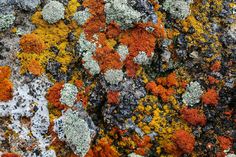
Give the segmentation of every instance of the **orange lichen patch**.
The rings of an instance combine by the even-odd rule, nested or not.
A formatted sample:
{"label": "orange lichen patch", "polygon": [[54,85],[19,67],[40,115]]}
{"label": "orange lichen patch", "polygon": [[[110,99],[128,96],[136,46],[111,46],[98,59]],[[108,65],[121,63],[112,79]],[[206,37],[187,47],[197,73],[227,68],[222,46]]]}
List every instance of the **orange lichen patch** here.
{"label": "orange lichen patch", "polygon": [[2,157],[22,157],[20,155],[13,153],[5,153],[0,156]]}
{"label": "orange lichen patch", "polygon": [[218,104],[219,96],[216,90],[214,89],[208,89],[207,92],[205,92],[202,96],[202,102],[205,104],[209,105],[214,106]]}
{"label": "orange lichen patch", "polygon": [[7,66],[0,66],[0,81],[4,79],[9,79],[11,74],[11,68]]}
{"label": "orange lichen patch", "polygon": [[147,56],[150,57],[154,51],[156,40],[155,35],[152,34],[147,31],[139,25],[138,25],[133,29],[127,30],[125,33],[121,34],[120,42],[123,44],[128,46],[130,54],[133,57],[137,56],[139,53],[139,51],[143,51],[146,52]]}
{"label": "orange lichen patch", "polygon": [[93,17],[89,19],[88,20],[84,26],[84,31],[86,35],[86,37],[90,40],[93,36],[94,34],[98,33],[102,30],[105,30],[105,16],[100,16],[102,17],[96,16],[94,17]]}
{"label": "orange lichen patch", "polygon": [[120,99],[119,101],[119,99],[120,93],[116,91],[109,91],[107,94],[107,102],[110,104],[119,104]]}
{"label": "orange lichen patch", "polygon": [[118,37],[121,31],[119,25],[114,22],[111,23],[107,26],[106,31],[107,38],[114,38]]}
{"label": "orange lichen patch", "polygon": [[82,80],[75,80],[75,86],[79,89],[83,87],[84,83]]}
{"label": "orange lichen patch", "polygon": [[21,48],[23,52],[30,53],[34,53],[38,54],[42,52],[45,48],[45,46],[44,42],[40,37],[35,34],[25,34],[27,35],[23,35],[20,40],[20,48]]}
{"label": "orange lichen patch", "polygon": [[40,61],[35,60],[31,60],[29,64],[27,66],[27,70],[32,74],[37,76],[41,75],[44,71],[44,69],[39,62]]}
{"label": "orange lichen patch", "polygon": [[85,157],[119,157],[120,155],[114,146],[110,145],[112,144],[112,140],[107,137],[104,137],[100,139],[94,147],[90,149],[88,153],[87,153]]}
{"label": "orange lichen patch", "polygon": [[120,61],[120,57],[118,53],[114,51],[107,46],[101,48],[97,48],[96,52],[96,56],[94,57],[98,62],[100,66],[101,71],[104,72],[110,69],[121,69],[122,67],[122,62]]}
{"label": "orange lichen patch", "polygon": [[170,88],[166,88],[161,85],[158,85],[153,81],[150,82],[146,84],[146,89],[152,93],[152,94],[156,96],[160,96],[163,102],[168,102],[171,95],[175,94],[175,93],[174,89]]}
{"label": "orange lichen patch", "polygon": [[101,15],[105,14],[104,13],[104,0],[84,0],[83,2],[83,6],[88,7],[90,9],[90,13],[93,15],[98,15],[96,16]]}
{"label": "orange lichen patch", "polygon": [[232,140],[231,139],[224,136],[218,136],[217,139],[219,143],[221,148],[223,149],[221,150],[228,150],[232,145]]}
{"label": "orange lichen patch", "polygon": [[176,131],[173,135],[172,140],[177,146],[179,148],[185,153],[192,153],[192,152],[194,149],[195,140],[193,135],[184,130],[180,130]]}
{"label": "orange lichen patch", "polygon": [[137,148],[134,152],[137,154],[144,156],[146,156],[150,150],[150,149],[152,145],[150,142],[151,142],[151,138],[150,137],[146,135],[142,138],[141,138],[136,135],[137,136],[133,136],[133,138],[132,138],[135,143],[137,144]]}
{"label": "orange lichen patch", "polygon": [[0,81],[0,101],[4,101],[5,102],[11,100],[13,96],[13,86],[11,82],[7,79],[3,79],[5,80]]}
{"label": "orange lichen patch", "polygon": [[166,152],[174,156],[179,157],[183,154],[182,150],[176,146],[173,142],[169,141],[167,141],[163,143],[163,145],[165,152]]}
{"label": "orange lichen patch", "polygon": [[63,83],[56,83],[51,87],[49,89],[46,97],[49,103],[50,103],[56,107],[60,109],[62,109],[66,108],[66,105],[60,103],[60,92],[63,87]]}
{"label": "orange lichen patch", "polygon": [[219,61],[215,61],[211,67],[210,69],[214,72],[216,72],[220,71],[221,67],[221,62]]}
{"label": "orange lichen patch", "polygon": [[220,81],[215,78],[211,76],[208,76],[209,85],[210,84],[211,84],[220,83],[218,82]]}
{"label": "orange lichen patch", "polygon": [[100,32],[101,30],[105,30],[105,24],[106,26],[104,11],[104,1],[102,0],[85,0],[83,3],[84,6],[89,8],[90,13],[94,16],[89,19],[88,20],[84,26],[84,31],[88,38],[89,39],[91,39],[94,34]]}
{"label": "orange lichen patch", "polygon": [[195,126],[198,125],[204,126],[206,123],[206,117],[200,110],[196,109],[189,109],[186,107],[184,107],[180,112],[184,120],[191,124]]}
{"label": "orange lichen patch", "polygon": [[175,73],[174,72],[170,74],[167,76],[167,85],[168,87],[173,86],[178,86],[178,81]]}
{"label": "orange lichen patch", "polygon": [[126,60],[125,59],[125,64],[127,76],[131,77],[135,77],[137,72],[139,69],[139,65],[135,63],[134,64],[133,57],[132,56],[128,56]]}
{"label": "orange lichen patch", "polygon": [[86,108],[88,103],[88,97],[86,96],[84,91],[80,91],[82,92],[78,92],[77,97],[77,101],[80,101],[81,102],[83,107]]}

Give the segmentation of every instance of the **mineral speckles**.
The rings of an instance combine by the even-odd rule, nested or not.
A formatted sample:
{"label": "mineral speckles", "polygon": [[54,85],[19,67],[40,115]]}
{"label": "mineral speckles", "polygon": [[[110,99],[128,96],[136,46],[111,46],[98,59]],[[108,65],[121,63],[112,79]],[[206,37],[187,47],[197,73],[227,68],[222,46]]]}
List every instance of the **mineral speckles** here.
{"label": "mineral speckles", "polygon": [[77,98],[76,96],[77,96],[78,91],[77,87],[71,84],[67,83],[65,85],[64,83],[63,89],[61,91],[61,95],[60,102],[63,104],[65,104],[69,106],[73,106]]}
{"label": "mineral speckles", "polygon": [[201,94],[202,96],[203,92],[201,88],[202,88],[200,84],[196,81],[195,82],[191,82],[187,87],[187,88],[186,92],[182,95],[183,101],[185,103],[190,106],[196,105],[195,104],[200,102]]}
{"label": "mineral speckles", "polygon": [[65,11],[63,4],[57,1],[50,1],[49,3],[45,5],[42,11],[42,13],[43,19],[47,21],[48,23],[52,24],[58,22],[59,20],[64,19],[64,9]]}

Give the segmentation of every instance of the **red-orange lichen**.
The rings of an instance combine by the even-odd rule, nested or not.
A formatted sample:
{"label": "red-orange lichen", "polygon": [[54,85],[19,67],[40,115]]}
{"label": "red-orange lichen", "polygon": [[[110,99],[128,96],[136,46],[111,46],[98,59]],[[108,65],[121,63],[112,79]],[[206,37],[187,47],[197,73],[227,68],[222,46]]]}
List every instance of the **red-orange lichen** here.
{"label": "red-orange lichen", "polygon": [[63,83],[56,83],[51,87],[49,89],[46,97],[49,103],[50,103],[54,106],[60,109],[62,109],[66,108],[66,105],[62,104],[61,105],[60,98],[60,92],[63,87]]}
{"label": "red-orange lichen", "polygon": [[12,81],[7,80],[9,79],[5,79],[1,81],[0,82],[0,101],[6,101],[4,102],[11,100],[13,96],[13,86],[11,82]]}
{"label": "red-orange lichen", "polygon": [[111,139],[107,138],[108,137],[104,137],[102,138],[101,138],[95,146],[89,150],[89,151],[86,155],[85,157],[119,157],[120,155],[114,146],[111,146],[112,142]]}
{"label": "red-orange lichen", "polygon": [[202,102],[205,104],[209,105],[214,106],[218,104],[219,96],[215,89],[208,89],[207,92],[205,92],[202,96]]}
{"label": "red-orange lichen", "polygon": [[21,48],[23,52],[30,53],[34,53],[38,54],[40,53],[46,48],[44,42],[41,38],[34,34],[27,34],[23,36],[22,36],[20,40],[20,48]]}
{"label": "red-orange lichen", "polygon": [[150,149],[152,145],[150,142],[151,142],[151,138],[150,137],[146,135],[142,138],[141,138],[136,135],[137,136],[133,136],[132,138],[137,145],[137,147],[135,151],[134,152],[139,155],[146,156],[150,150]]}
{"label": "red-orange lichen", "polygon": [[221,67],[221,62],[219,61],[215,61],[211,67],[211,70],[214,72],[220,71]]}
{"label": "red-orange lichen", "polygon": [[231,139],[224,136],[218,136],[217,139],[221,148],[224,150],[228,150],[232,145],[232,140]]}
{"label": "red-orange lichen", "polygon": [[204,126],[206,123],[206,116],[197,109],[189,109],[186,107],[184,107],[180,112],[184,120],[191,124],[195,126],[198,125]]}
{"label": "red-orange lichen", "polygon": [[209,85],[210,84],[211,84],[220,83],[218,82],[220,81],[215,78],[211,76],[208,76]]}
{"label": "red-orange lichen", "polygon": [[179,130],[175,132],[172,138],[172,140],[177,146],[179,148],[185,153],[192,153],[192,152],[194,149],[195,140],[193,135],[184,130]]}
{"label": "red-orange lichen", "polygon": [[166,152],[176,157],[180,157],[183,153],[183,151],[179,148],[172,142],[168,141],[166,141],[163,145],[165,152]]}
{"label": "red-orange lichen", "polygon": [[116,91],[109,91],[107,94],[107,102],[110,104],[119,104],[119,100],[120,102],[119,97],[120,93]]}
{"label": "red-orange lichen", "polygon": [[37,76],[41,75],[44,71],[44,69],[39,62],[39,61],[32,59],[34,60],[31,60],[27,66],[28,71],[32,74]]}
{"label": "red-orange lichen", "polygon": [[11,74],[11,70],[10,67],[6,66],[0,66],[0,81],[4,79],[9,79]]}
{"label": "red-orange lichen", "polygon": [[121,31],[119,27],[119,25],[114,22],[110,23],[107,27],[106,32],[107,38],[114,38],[118,37]]}
{"label": "red-orange lichen", "polygon": [[2,157],[20,157],[20,155],[13,153],[5,153],[0,156]]}
{"label": "red-orange lichen", "polygon": [[166,81],[167,79],[167,86],[169,87],[174,86],[178,86],[178,81],[175,73],[174,72],[168,75]]}

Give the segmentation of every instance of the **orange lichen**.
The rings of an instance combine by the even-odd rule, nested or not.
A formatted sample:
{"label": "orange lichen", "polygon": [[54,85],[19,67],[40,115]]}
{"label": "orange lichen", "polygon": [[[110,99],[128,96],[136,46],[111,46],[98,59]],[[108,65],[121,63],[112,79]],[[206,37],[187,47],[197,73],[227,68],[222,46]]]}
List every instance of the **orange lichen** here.
{"label": "orange lichen", "polygon": [[207,92],[205,92],[202,96],[202,102],[205,104],[209,105],[214,106],[218,104],[219,96],[215,89],[208,89]]}
{"label": "orange lichen", "polygon": [[119,104],[119,97],[120,93],[116,91],[109,91],[107,94],[107,102],[110,104]]}
{"label": "orange lichen", "polygon": [[20,40],[20,48],[21,48],[23,52],[30,53],[34,53],[39,54],[45,49],[45,45],[43,40],[35,34],[27,34],[23,36],[22,36]]}
{"label": "orange lichen", "polygon": [[2,157],[20,157],[20,155],[13,153],[5,153],[0,156]]}
{"label": "orange lichen", "polygon": [[39,62],[39,61],[32,59],[34,60],[31,60],[27,66],[27,70],[32,74],[37,76],[41,75],[44,71],[44,69]]}
{"label": "orange lichen", "polygon": [[168,75],[166,81],[167,79],[167,85],[168,87],[173,86],[178,86],[178,81],[175,73],[174,72]]}
{"label": "orange lichen", "polygon": [[11,82],[7,79],[3,79],[5,80],[0,81],[0,101],[6,101],[4,102],[11,100],[13,96],[13,86]]}
{"label": "orange lichen", "polygon": [[165,152],[166,152],[177,157],[180,157],[183,153],[181,149],[176,146],[173,142],[169,141],[165,141],[163,144],[163,145]]}
{"label": "orange lichen", "polygon": [[219,83],[219,79],[218,81],[215,77],[209,76],[208,77],[209,84],[212,84]]}
{"label": "orange lichen", "polygon": [[221,148],[224,150],[228,150],[232,145],[232,140],[231,139],[224,136],[218,136],[217,139],[219,143]]}
{"label": "orange lichen", "polygon": [[100,139],[94,147],[90,149],[88,153],[87,153],[85,157],[119,157],[120,155],[114,146],[111,146],[112,142],[112,140],[106,137],[104,137]]}
{"label": "orange lichen", "polygon": [[10,67],[6,66],[0,66],[0,81],[4,79],[9,79],[11,74],[11,70]]}
{"label": "orange lichen", "polygon": [[119,25],[114,22],[111,23],[107,26],[106,31],[107,38],[113,38],[118,37],[121,31],[119,27]]}
{"label": "orange lichen", "polygon": [[186,107],[184,107],[180,112],[184,120],[191,124],[195,126],[198,125],[204,126],[206,123],[206,116],[197,109],[189,109]]}
{"label": "orange lichen", "polygon": [[172,138],[172,140],[177,146],[179,148],[185,153],[192,153],[192,152],[194,149],[195,140],[193,135],[184,130],[179,130],[175,132]]}
{"label": "orange lichen", "polygon": [[151,138],[150,137],[146,135],[142,138],[141,138],[136,135],[137,136],[133,136],[132,140],[133,138],[133,140],[137,145],[137,147],[135,151],[133,151],[137,154],[144,156],[146,156],[150,150],[150,149],[152,145],[150,142],[151,142]]}
{"label": "orange lichen", "polygon": [[63,83],[56,83],[51,87],[49,89],[46,97],[49,103],[50,103],[56,107],[60,109],[62,109],[66,108],[66,105],[62,104],[61,105],[60,98],[60,92],[63,87]]}
{"label": "orange lichen", "polygon": [[214,72],[216,72],[220,71],[221,67],[221,62],[219,61],[215,61],[211,67],[210,69]]}
{"label": "orange lichen", "polygon": [[101,71],[104,72],[111,69],[121,69],[122,67],[122,63],[121,63],[119,54],[116,52],[115,52],[107,46],[105,46],[101,48],[97,48],[96,53],[95,59],[98,61]]}

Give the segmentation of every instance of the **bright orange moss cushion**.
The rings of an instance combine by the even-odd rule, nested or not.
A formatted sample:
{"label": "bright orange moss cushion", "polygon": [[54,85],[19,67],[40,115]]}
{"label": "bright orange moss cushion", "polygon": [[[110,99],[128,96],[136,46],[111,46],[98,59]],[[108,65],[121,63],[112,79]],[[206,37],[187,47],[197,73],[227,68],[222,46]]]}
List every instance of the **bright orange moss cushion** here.
{"label": "bright orange moss cushion", "polygon": [[27,34],[23,36],[22,36],[20,40],[20,48],[24,51],[22,52],[30,53],[34,53],[38,54],[42,52],[45,48],[45,46],[44,42],[41,38],[34,34]]}
{"label": "bright orange moss cushion", "polygon": [[184,130],[179,130],[175,132],[172,138],[173,142],[185,153],[190,153],[188,154],[192,153],[192,152],[194,149],[195,140],[193,135],[192,135],[186,131]]}

